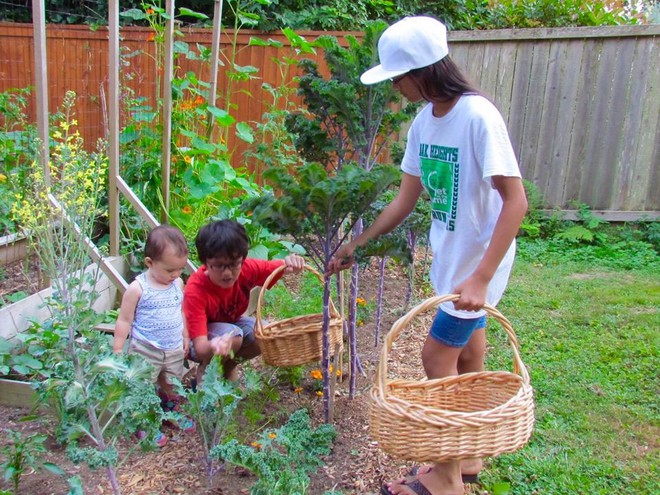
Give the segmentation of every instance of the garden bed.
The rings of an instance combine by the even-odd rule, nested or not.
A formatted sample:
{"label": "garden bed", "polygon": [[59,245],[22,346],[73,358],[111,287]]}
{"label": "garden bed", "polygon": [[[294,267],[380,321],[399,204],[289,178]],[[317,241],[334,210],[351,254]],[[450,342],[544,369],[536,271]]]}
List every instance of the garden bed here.
{"label": "garden bed", "polygon": [[[364,373],[357,377],[356,398],[348,398],[348,380],[337,384],[334,420],[338,436],[326,465],[313,475],[312,484],[307,492],[311,495],[319,495],[335,487],[340,493],[365,495],[377,493],[381,482],[390,480],[410,467],[405,462],[393,460],[379,449],[368,435],[368,395],[378,357],[374,341],[375,324],[373,316],[358,328],[358,347]],[[165,447],[154,452],[132,454],[130,469],[122,468],[117,472],[122,493],[137,495],[193,494],[198,495],[246,495],[256,478],[242,469],[222,469],[207,486],[200,443],[196,434],[186,434],[171,430],[163,430],[171,439]],[[310,385],[311,378],[307,377],[302,392],[282,385],[278,390],[280,398],[276,403],[266,405],[266,414],[279,415],[283,410],[292,411],[307,407],[315,425],[323,421],[323,404]],[[85,493],[96,494],[112,493],[105,473],[70,464],[61,448],[54,446],[49,449],[48,460],[62,466],[69,475],[76,473],[82,476]],[[405,293],[405,278],[402,274],[388,273],[385,288],[381,335],[387,332],[395,320],[404,313],[401,295]],[[398,361],[392,371],[401,376],[417,376],[421,374],[420,350],[424,333],[416,332],[412,338],[397,344]],[[21,493],[66,493],[66,480],[44,472],[36,472],[21,480]],[[28,408],[18,409],[0,405],[0,413],[9,419],[5,424],[15,430],[49,432],[51,419],[43,417],[41,425],[37,428],[34,422],[20,423],[19,417],[29,412]],[[371,267],[361,275],[361,296],[370,302],[376,299],[377,269]],[[269,370],[258,357],[252,363],[267,374]],[[119,445],[122,450],[133,447],[132,441],[128,440]]]}
{"label": "garden bed", "polygon": [[[7,306],[0,308],[0,337],[10,340],[18,333],[26,330],[33,321],[43,321],[48,318],[49,314],[48,308],[43,304],[53,291],[52,287],[48,287]],[[101,312],[116,308],[119,295],[119,291],[105,274],[99,271],[97,279],[96,286],[99,296],[93,306],[94,310]],[[128,270],[128,263],[121,257],[110,258],[111,264],[122,274],[126,274]],[[19,282],[26,277],[21,278],[20,272],[14,272],[13,278],[4,278]],[[90,273],[94,273],[97,269],[97,265],[90,265],[86,270]]]}
{"label": "garden bed", "polygon": [[46,288],[49,284],[41,272],[36,257],[28,255],[28,241],[24,236],[17,234],[0,237],[0,309],[27,296]]}

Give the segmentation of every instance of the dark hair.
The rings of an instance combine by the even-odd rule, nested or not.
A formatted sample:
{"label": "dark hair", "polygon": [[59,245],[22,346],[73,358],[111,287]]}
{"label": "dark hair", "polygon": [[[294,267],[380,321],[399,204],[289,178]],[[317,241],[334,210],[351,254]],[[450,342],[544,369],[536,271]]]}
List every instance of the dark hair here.
{"label": "dark hair", "polygon": [[428,101],[442,101],[450,99],[466,94],[482,94],[479,90],[471,84],[461,70],[448,55],[440,60],[426,67],[411,70],[409,74],[413,79],[417,85],[423,97]]}
{"label": "dark hair", "polygon": [[188,256],[189,252],[187,242],[182,232],[178,228],[164,224],[156,227],[148,234],[145,245],[145,256],[150,258],[155,261],[160,259],[160,258],[168,247],[172,247],[178,256]]}
{"label": "dark hair", "polygon": [[234,259],[245,258],[248,252],[248,238],[244,226],[235,221],[226,219],[210,223],[201,228],[196,237],[195,243],[199,259],[201,263],[205,264],[208,259],[223,257],[224,258]]}

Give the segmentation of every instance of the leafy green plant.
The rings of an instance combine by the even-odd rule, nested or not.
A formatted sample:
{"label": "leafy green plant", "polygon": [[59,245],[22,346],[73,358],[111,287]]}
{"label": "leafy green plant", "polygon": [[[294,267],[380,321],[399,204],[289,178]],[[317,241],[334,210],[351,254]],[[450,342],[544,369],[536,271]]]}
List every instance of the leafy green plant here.
{"label": "leafy green plant", "polygon": [[[323,49],[326,63],[331,75],[328,79],[322,76],[316,62],[305,58],[297,61],[302,74],[298,79],[298,93],[302,98],[305,109],[285,114],[277,113],[275,117],[284,119],[288,136],[279,127],[277,132],[271,131],[269,136],[273,136],[277,145],[275,154],[267,152],[269,146],[258,147],[254,154],[268,164],[276,165],[273,155],[283,164],[277,167],[291,171],[295,166],[305,168],[307,163],[319,163],[328,170],[341,172],[342,168],[348,164],[356,164],[366,171],[370,171],[376,162],[385,158],[391,135],[400,129],[401,123],[409,117],[415,109],[411,106],[402,111],[394,111],[392,104],[398,102],[398,95],[388,85],[365,86],[360,83],[359,76],[362,70],[373,61],[376,38],[385,27],[384,22],[374,22],[369,25],[361,42],[351,35],[346,36],[347,47],[342,46],[334,36],[321,36],[312,47]],[[356,339],[356,326],[357,310],[355,302],[358,289],[358,267],[354,266],[351,277],[348,322],[348,333],[351,352],[350,395],[355,394],[355,379],[359,366]],[[358,216],[342,228],[360,233],[363,221]],[[327,239],[335,235],[333,226],[323,234],[318,233]]]}
{"label": "leafy green plant", "polygon": [[604,1],[568,0],[563,1],[549,0],[496,0],[490,11],[490,18],[488,24],[493,27],[505,28],[509,27],[520,28],[583,26],[613,25],[622,24],[635,24],[639,22],[638,17],[641,13],[633,6],[628,3],[627,10],[620,2]]}
{"label": "leafy green plant", "polygon": [[10,214],[15,200],[14,191],[20,191],[26,183],[29,165],[36,155],[36,127],[27,121],[27,104],[31,91],[27,89],[11,89],[0,94],[0,235],[6,235],[17,232],[18,226]]}
{"label": "leafy green plant", "polygon": [[259,375],[248,367],[244,368],[242,388],[236,383],[224,379],[221,370],[222,365],[219,357],[214,357],[208,366],[202,384],[198,386],[196,392],[191,392],[180,386],[177,393],[187,398],[181,405],[182,412],[193,419],[196,423],[201,439],[201,443],[205,459],[207,476],[209,484],[215,472],[215,460],[217,456],[213,455],[214,448],[232,436],[235,432],[231,429],[235,424],[235,415],[240,401],[246,396],[258,393],[262,389]]}
{"label": "leafy green plant", "polygon": [[285,425],[275,430],[270,429],[263,431],[257,439],[250,446],[241,445],[236,439],[213,449],[212,454],[218,458],[247,469],[256,475],[258,479],[250,490],[251,495],[282,495],[305,494],[309,485],[309,474],[323,465],[322,457],[330,453],[330,448],[337,434],[331,425],[325,424],[315,429],[311,427],[311,421],[306,410],[301,409],[293,413]]}
{"label": "leafy green plant", "polygon": [[[273,232],[289,235],[299,244],[306,248],[308,255],[322,273],[326,273],[332,257],[343,241],[354,224],[374,200],[398,178],[398,171],[389,166],[375,166],[369,171],[354,165],[345,165],[332,176],[320,164],[307,164],[292,172],[280,169],[270,169],[264,173],[265,180],[270,181],[278,192],[277,196],[272,192],[244,202],[244,211],[252,213],[252,219]],[[323,324],[322,328],[323,354],[321,366],[324,371],[324,408],[327,421],[329,417],[330,385],[328,374],[330,354],[328,332],[330,317],[329,307],[330,295],[330,277],[325,277],[323,287]],[[341,231],[344,225],[348,225],[347,230]]]}
{"label": "leafy green plant", "polygon": [[306,371],[306,367],[300,364],[299,366],[281,367],[276,368],[278,380],[281,382],[287,383],[291,388],[297,389],[302,383],[305,377]]}
{"label": "leafy green plant", "polygon": [[[290,53],[280,58],[273,58],[272,62],[278,70],[278,78],[283,83],[276,85],[265,83],[261,86],[268,98],[268,109],[262,116],[261,121],[256,123],[255,140],[252,147],[245,154],[246,160],[251,162],[255,174],[259,176],[267,169],[275,167],[289,168],[299,166],[302,162],[295,149],[292,133],[287,129],[286,123],[291,113],[306,113],[306,109],[292,100],[297,91],[297,77],[291,77],[292,72],[300,58],[316,52],[314,45],[289,28],[284,28],[281,33],[287,38],[290,48]],[[258,46],[282,48],[282,43],[271,39],[266,41],[256,38],[251,38],[248,46]]]}
{"label": "leafy green plant", "polygon": [[[236,64],[237,37],[241,28],[254,26],[255,16],[241,15],[245,2],[237,2],[229,6],[238,13],[231,49],[219,54],[224,58],[228,83],[221,95],[210,95],[211,84],[198,75],[210,70],[212,50],[201,44],[194,46],[182,41],[183,33],[175,28],[174,57],[174,76],[172,80],[173,107],[171,116],[172,130],[170,198],[162,198],[161,160],[162,132],[161,112],[162,100],[157,100],[153,106],[124,85],[126,112],[130,117],[121,133],[122,155],[122,176],[151,211],[160,211],[168,203],[167,221],[181,229],[187,239],[194,239],[200,227],[212,218],[232,213],[243,197],[259,195],[261,190],[247,169],[232,166],[232,157],[235,151],[229,147],[230,135],[250,144],[254,138],[250,126],[244,122],[236,122],[232,114],[235,110],[236,83],[254,78],[257,69],[253,67],[242,67]],[[153,3],[143,3],[141,8],[131,8],[121,13],[123,18],[148,25],[154,33],[147,39],[154,44],[154,63],[158,75],[164,66],[164,51],[165,31],[168,15],[162,7]],[[145,229],[136,230],[127,226],[121,230],[129,241],[126,250],[137,248],[145,235]],[[177,19],[207,20],[206,14],[183,7],[178,9]],[[276,241],[265,237],[263,243],[253,243],[253,250],[262,245],[279,253],[284,250]],[[183,73],[177,63],[184,58],[195,61],[199,70]]]}
{"label": "leafy green plant", "polygon": [[40,357],[45,362],[54,355],[61,356],[54,363],[47,379],[39,383],[38,391],[43,401],[51,405],[58,418],[58,437],[66,442],[68,456],[75,462],[84,462],[93,468],[105,468],[115,495],[120,493],[115,471],[120,458],[115,443],[140,429],[147,431],[153,436],[160,423],[161,415],[160,402],[155,393],[145,394],[145,390],[152,389],[150,367],[142,360],[122,361],[111,355],[108,337],[97,332],[94,327],[101,317],[91,309],[97,295],[94,288],[100,269],[91,264],[85,241],[91,238],[97,219],[105,213],[101,208],[107,170],[107,159],[101,144],[94,153],[87,152],[77,131],[74,115],[75,93],[68,92],[63,103],[62,118],[51,138],[54,142],[49,162],[42,168],[35,162],[31,169],[30,185],[18,195],[13,211],[31,243],[45,273],[52,280],[53,296],[46,302],[53,317],[49,324],[53,332],[37,332],[31,346],[41,346],[44,352]]}
{"label": "leafy green plant", "polygon": [[44,469],[56,475],[63,475],[64,471],[56,465],[52,463],[44,461],[43,456],[47,451],[44,444],[48,436],[41,434],[36,434],[26,435],[16,431],[5,429],[4,432],[10,442],[2,448],[2,453],[4,460],[0,466],[3,472],[5,481],[11,481],[13,488],[13,492],[17,495],[21,478],[28,468],[35,470]]}
{"label": "leafy green plant", "polygon": [[0,308],[6,305],[9,305],[19,301],[29,296],[28,292],[22,291],[18,291],[0,297]]}

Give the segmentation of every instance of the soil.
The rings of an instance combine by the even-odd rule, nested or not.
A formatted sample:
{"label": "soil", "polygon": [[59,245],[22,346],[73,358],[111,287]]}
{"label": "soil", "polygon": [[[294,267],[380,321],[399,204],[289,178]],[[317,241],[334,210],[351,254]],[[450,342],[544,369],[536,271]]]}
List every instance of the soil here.
{"label": "soil", "polygon": [[[369,436],[368,423],[369,391],[374,381],[374,370],[378,363],[380,347],[384,336],[396,320],[405,313],[406,276],[393,264],[386,271],[382,322],[378,347],[375,343],[375,309],[358,328],[358,354],[364,372],[358,376],[355,397],[350,399],[346,357],[343,364],[344,381],[338,382],[334,400],[334,425],[337,431],[337,438],[324,467],[313,473],[308,495],[321,495],[328,490],[335,490],[345,495],[370,495],[379,493],[381,484],[403,475],[411,466],[410,462],[394,459],[379,449],[377,443]],[[126,464],[118,467],[117,476],[123,495],[247,495],[256,479],[249,471],[224,466],[208,481],[203,462],[200,441],[196,434],[166,429],[170,441],[157,451],[132,453]],[[63,494],[68,492],[66,478],[77,474],[81,477],[85,494],[104,495],[113,493],[105,471],[93,471],[69,462],[62,448],[49,440],[46,460],[58,464],[68,475],[61,478],[42,470],[30,470],[20,478],[19,495]],[[420,352],[425,334],[425,317],[421,317],[410,328],[405,330],[395,342],[388,361],[388,376],[422,380],[423,375]],[[290,411],[307,406],[315,426],[323,421],[323,401],[307,386],[298,394],[288,385],[282,383],[279,387],[280,399],[272,407]],[[0,406],[1,427],[28,433],[51,433],[53,428],[52,419],[44,414],[36,421],[22,422],[21,418],[30,412],[25,410]],[[361,296],[374,308],[378,283],[377,267],[371,266],[360,272]],[[8,442],[5,434],[0,439],[0,460],[3,447]],[[0,488],[11,489],[6,481],[0,479]],[[259,357],[252,361],[256,367],[264,366]],[[132,446],[126,442],[122,449]]]}
{"label": "soil", "polygon": [[29,295],[37,292],[47,286],[47,284],[39,268],[38,261],[33,256],[32,258],[15,261],[0,266],[0,306],[13,302],[23,295]]}

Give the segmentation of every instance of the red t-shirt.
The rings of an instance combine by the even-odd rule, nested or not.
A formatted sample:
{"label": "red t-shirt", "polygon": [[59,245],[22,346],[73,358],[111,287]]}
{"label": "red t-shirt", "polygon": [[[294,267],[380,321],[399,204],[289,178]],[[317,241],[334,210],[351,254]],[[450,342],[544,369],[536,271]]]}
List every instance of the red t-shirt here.
{"label": "red t-shirt", "polygon": [[[212,283],[206,274],[206,266],[202,265],[187,281],[184,291],[183,309],[189,334],[191,339],[208,334],[207,326],[208,322],[217,322],[234,323],[244,314],[248,307],[251,290],[255,287],[263,285],[268,277],[274,270],[283,265],[283,260],[266,261],[258,259],[246,258],[243,262],[238,279],[231,288],[223,288]],[[278,275],[270,286],[280,279]]]}

